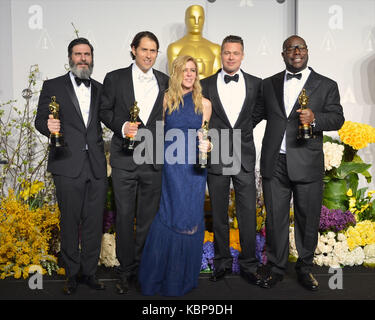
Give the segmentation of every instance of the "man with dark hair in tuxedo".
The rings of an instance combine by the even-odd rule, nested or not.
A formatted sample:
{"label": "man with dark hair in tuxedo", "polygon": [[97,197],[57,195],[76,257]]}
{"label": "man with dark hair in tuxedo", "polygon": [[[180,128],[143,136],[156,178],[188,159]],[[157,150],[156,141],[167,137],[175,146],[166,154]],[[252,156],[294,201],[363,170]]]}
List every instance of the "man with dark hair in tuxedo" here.
{"label": "man with dark hair in tuxedo", "polygon": [[[261,97],[261,79],[244,72],[241,68],[241,64],[244,57],[244,46],[242,38],[238,36],[230,35],[223,40],[221,51],[222,68],[215,74],[201,81],[204,96],[212,102],[212,114],[210,122],[210,128],[217,131],[219,135],[219,140],[213,143],[220,156],[216,164],[213,159],[209,168],[207,180],[212,209],[215,254],[214,261],[214,270],[209,280],[216,281],[223,279],[231,271],[233,259],[229,249],[229,232],[228,209],[231,180],[235,191],[236,216],[238,220],[241,249],[241,253],[238,260],[242,277],[251,284],[259,284],[260,278],[257,272],[259,262],[256,257],[256,198],[255,175],[255,148],[253,138],[252,114]],[[230,154],[233,160],[231,169],[221,155]],[[226,132],[228,140],[224,138]],[[239,131],[239,137],[235,137]]]}
{"label": "man with dark hair in tuxedo", "polygon": [[[119,272],[119,280],[116,286],[117,293],[122,294],[127,293],[129,280],[137,280],[141,255],[149,228],[158,209],[161,190],[161,164],[156,164],[156,123],[163,120],[163,104],[164,92],[168,86],[168,76],[163,73],[152,68],[155,63],[158,54],[159,44],[157,37],[149,31],[144,31],[135,35],[131,45],[131,55],[134,63],[128,67],[116,70],[107,74],[104,80],[100,111],[100,117],[104,124],[114,132],[111,143],[110,160],[116,207],[116,254],[120,263]],[[152,163],[137,164],[133,157],[133,153],[126,149],[125,136],[131,136],[136,137],[139,128],[147,129],[152,132],[154,146]],[[130,111],[136,101],[140,111],[136,122],[131,122]]]}
{"label": "man with dark hair in tuxedo", "polygon": [[[47,170],[52,173],[56,189],[56,194],[61,215],[60,224],[61,251],[66,270],[67,280],[64,286],[64,293],[70,295],[76,291],[79,273],[83,273],[80,280],[94,289],[100,290],[104,289],[104,285],[95,278],[101,245],[103,216],[107,186],[107,176],[101,125],[99,119],[99,99],[102,87],[100,83],[91,78],[93,67],[93,47],[86,38],[76,38],[68,45],[68,55],[71,71],[65,75],[45,81],[40,95],[35,123],[36,129],[49,138],[51,133],[61,132],[63,136],[63,146],[50,148]],[[48,108],[53,96],[59,105],[59,119],[55,119]]]}
{"label": "man with dark hair in tuxedo", "polygon": [[[295,267],[299,283],[304,287],[310,290],[318,290],[318,283],[311,272],[315,249],[317,244],[320,215],[322,202],[324,167],[323,140],[323,131],[339,130],[344,122],[344,118],[337,83],[332,80],[317,73],[311,68],[307,66],[308,60],[308,50],[305,40],[295,34],[283,42],[282,55],[286,66],[285,70],[263,81],[263,108],[257,109],[257,114],[254,118],[254,125],[262,119],[267,121],[262,147],[260,168],[263,181],[263,190],[267,215],[266,220],[266,250],[268,262],[265,275],[260,285],[266,288],[271,288],[283,279],[287,266],[289,250],[289,220],[290,202],[293,194],[296,248],[299,256]],[[312,126],[314,138],[306,139],[297,139],[299,124]],[[302,109],[299,103],[299,96],[304,88],[307,97],[308,104],[306,109]]]}

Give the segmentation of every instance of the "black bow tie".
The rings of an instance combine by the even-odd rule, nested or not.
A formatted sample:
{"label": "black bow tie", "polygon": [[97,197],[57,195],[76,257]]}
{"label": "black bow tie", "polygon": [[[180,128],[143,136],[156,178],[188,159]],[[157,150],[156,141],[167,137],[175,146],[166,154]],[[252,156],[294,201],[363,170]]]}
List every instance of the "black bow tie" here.
{"label": "black bow tie", "polygon": [[293,74],[289,73],[288,72],[286,76],[287,80],[289,80],[293,78],[298,78],[296,79],[300,80],[302,76],[302,73]]}
{"label": "black bow tie", "polygon": [[225,75],[224,77],[224,81],[226,84],[230,82],[231,81],[233,81],[238,82],[239,78],[239,76],[240,75],[236,74],[233,76]]}
{"label": "black bow tie", "polygon": [[77,77],[75,77],[75,79],[77,86],[80,86],[83,82],[84,84],[87,88],[90,86],[90,79],[81,79]]}

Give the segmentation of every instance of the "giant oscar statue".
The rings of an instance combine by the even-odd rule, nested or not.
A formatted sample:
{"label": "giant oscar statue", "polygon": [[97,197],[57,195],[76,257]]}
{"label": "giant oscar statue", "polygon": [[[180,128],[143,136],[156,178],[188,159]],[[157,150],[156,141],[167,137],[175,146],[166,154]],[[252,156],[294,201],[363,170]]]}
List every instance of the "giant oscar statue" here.
{"label": "giant oscar statue", "polygon": [[170,44],[167,51],[168,57],[168,63],[169,71],[171,72],[172,63],[177,56],[189,55],[195,58],[198,63],[198,68],[199,78],[202,79],[216,73],[221,67],[220,46],[202,37],[202,31],[204,23],[204,10],[202,6],[198,5],[192,5],[186,9],[185,18],[185,22],[187,30],[187,34],[182,38],[175,42]]}

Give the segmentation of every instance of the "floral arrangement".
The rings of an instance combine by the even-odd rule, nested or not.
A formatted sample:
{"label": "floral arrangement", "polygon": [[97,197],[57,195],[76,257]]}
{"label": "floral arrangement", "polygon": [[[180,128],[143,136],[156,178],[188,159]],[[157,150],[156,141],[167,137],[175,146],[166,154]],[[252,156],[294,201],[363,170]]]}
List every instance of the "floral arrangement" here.
{"label": "floral arrangement", "polygon": [[34,65],[30,67],[27,88],[22,91],[22,96],[26,102],[21,108],[16,105],[17,100],[11,100],[4,103],[0,103],[0,158],[3,163],[0,168],[0,196],[7,196],[8,189],[11,189],[18,193],[22,187],[26,193],[27,187],[21,185],[22,181],[43,181],[46,187],[43,190],[43,197],[46,201],[51,203],[55,202],[54,187],[51,176],[46,169],[47,165],[48,147],[44,137],[36,131],[34,124],[36,112],[37,95],[40,91],[36,88],[39,71],[38,65]]}
{"label": "floral arrangement", "polygon": [[[214,268],[213,262],[214,256],[214,249],[213,238],[214,236],[212,232],[205,231],[205,235],[203,247],[203,251],[201,268],[201,272],[206,273],[212,272]],[[240,272],[240,268],[238,262],[238,257],[241,251],[241,248],[239,242],[239,229],[230,228],[230,251],[233,258],[232,269],[232,273],[236,274]],[[264,264],[266,263],[266,256],[264,251],[265,243],[265,232],[263,227],[262,231],[256,234],[256,255],[259,261]]]}
{"label": "floral arrangement", "polygon": [[35,206],[35,200],[41,190],[41,186],[39,182],[31,183],[33,184],[23,182],[23,186],[29,186],[30,192],[23,190],[17,196],[13,190],[9,190],[7,197],[2,197],[0,207],[0,279],[11,276],[18,278],[27,278],[29,274],[29,270],[32,265],[37,265],[41,266],[44,273],[51,274],[53,270],[63,275],[64,270],[59,268],[57,264],[57,258],[51,254],[51,241],[56,231],[59,227],[59,211],[57,205],[52,205],[45,203]]}
{"label": "floral arrangement", "polygon": [[[369,125],[346,121],[343,126],[338,132],[341,141],[325,136],[323,146],[325,165],[323,204],[321,211],[318,242],[314,258],[314,264],[334,267],[360,265],[375,267],[375,208],[372,197],[375,191],[367,188],[358,188],[359,180],[359,174],[363,175],[369,184],[372,178],[368,171],[371,165],[364,163],[358,155],[357,151],[375,142],[375,128]],[[291,261],[299,257],[295,246],[294,229],[291,225],[290,230],[290,249]]]}
{"label": "floral arrangement", "polygon": [[[351,249],[350,244],[350,237],[341,232],[337,233],[330,231],[326,233],[319,233],[318,238],[318,242],[313,261],[316,264],[320,266],[327,266],[335,268],[343,266],[366,265],[364,266],[375,267],[375,243],[371,244],[367,244],[364,248],[357,246]],[[295,260],[299,257],[296,249],[294,235],[294,228],[290,226],[290,231],[289,235],[290,241],[290,260]]]}
{"label": "floral arrangement", "polygon": [[113,233],[104,233],[102,239],[100,256],[99,261],[99,265],[103,265],[107,267],[115,267],[120,265],[119,261],[117,260],[116,255],[115,234]]}
{"label": "floral arrangement", "polygon": [[[323,150],[325,154],[325,168],[326,170],[324,180],[325,185],[323,197],[323,204],[330,209],[340,209],[344,211],[349,207],[349,200],[347,196],[347,192],[350,188],[354,194],[357,194],[359,179],[359,174],[363,175],[369,184],[372,178],[368,170],[372,165],[364,163],[357,153],[357,151],[365,147],[370,143],[375,143],[375,128],[369,125],[346,121],[342,127],[338,132],[341,141],[335,140],[329,136],[324,136]],[[364,190],[360,192],[359,196],[363,195]]]}
{"label": "floral arrangement", "polygon": [[[201,270],[202,273],[210,273],[213,269],[214,250],[213,237],[214,237],[212,232],[205,231],[205,235],[203,247],[202,261]],[[232,273],[239,273],[240,271],[238,261],[238,257],[241,250],[239,242],[239,229],[235,229],[231,228],[230,231],[230,251],[233,258],[232,269]]]}
{"label": "floral arrangement", "polygon": [[348,198],[349,204],[349,209],[355,216],[356,221],[361,221],[368,220],[375,221],[375,208],[372,197],[375,192],[375,190],[371,190],[367,191],[367,196],[366,193],[367,188],[358,189],[354,195],[353,192],[350,188],[346,194]]}
{"label": "floral arrangement", "polygon": [[357,247],[363,247],[363,246],[375,244],[375,222],[367,220],[359,222],[354,226],[349,227],[344,234],[347,238],[348,246],[351,251]]}
{"label": "floral arrangement", "polygon": [[320,231],[326,232],[330,231],[337,232],[341,231],[351,226],[356,224],[356,220],[354,214],[348,210],[344,212],[340,209],[329,209],[323,205],[321,210],[320,223],[319,227]]}
{"label": "floral arrangement", "polygon": [[369,143],[375,143],[375,128],[369,125],[350,121],[346,121],[342,127],[338,132],[339,135],[342,142],[356,150],[364,149]]}
{"label": "floral arrangement", "polygon": [[344,147],[343,145],[327,141],[323,145],[324,158],[324,162],[325,170],[331,170],[333,167],[338,168],[341,163],[342,157],[344,153]]}

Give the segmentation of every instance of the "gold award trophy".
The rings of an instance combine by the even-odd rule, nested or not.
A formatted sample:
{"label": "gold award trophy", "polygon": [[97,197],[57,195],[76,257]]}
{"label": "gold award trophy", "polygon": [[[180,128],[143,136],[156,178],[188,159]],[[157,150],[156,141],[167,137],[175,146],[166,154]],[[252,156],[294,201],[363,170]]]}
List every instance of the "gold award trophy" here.
{"label": "gold award trophy", "polygon": [[[62,147],[64,144],[63,137],[62,133],[58,132],[52,132],[50,135],[50,146],[53,147]],[[54,119],[59,119],[59,105],[56,101],[56,97],[52,95],[51,100],[51,101],[49,105],[49,109]]]}
{"label": "gold award trophy", "polygon": [[[137,105],[137,101],[135,101],[133,106],[130,109],[130,121],[131,123],[135,123],[137,122],[137,118],[139,114],[140,110],[138,106]],[[126,149],[130,150],[134,150],[135,144],[135,137],[130,135],[126,135],[126,139],[125,137],[126,143]]]}
{"label": "gold award trophy", "polygon": [[[198,167],[202,169],[207,168],[208,164],[208,153],[206,152],[201,152],[199,149],[198,162]],[[204,141],[208,140],[208,129],[209,131],[208,122],[204,120],[204,124],[203,124],[201,129],[200,130],[202,133],[202,140]],[[212,150],[212,147],[211,148]]]}
{"label": "gold award trophy", "polygon": [[[312,128],[310,124],[303,124],[299,123],[298,133],[297,138],[300,139],[309,139],[313,137],[312,130]],[[306,94],[306,90],[304,89],[302,89],[302,91],[300,95],[299,96],[298,100],[302,110],[306,109],[306,107],[308,103],[308,97]]]}
{"label": "gold award trophy", "polygon": [[221,46],[204,38],[202,33],[205,19],[205,15],[203,7],[199,5],[190,5],[185,12],[185,23],[187,34],[180,39],[170,44],[167,49],[168,65],[170,74],[172,71],[172,63],[178,56],[189,55],[197,59],[199,79],[202,79],[214,74],[221,68]]}

